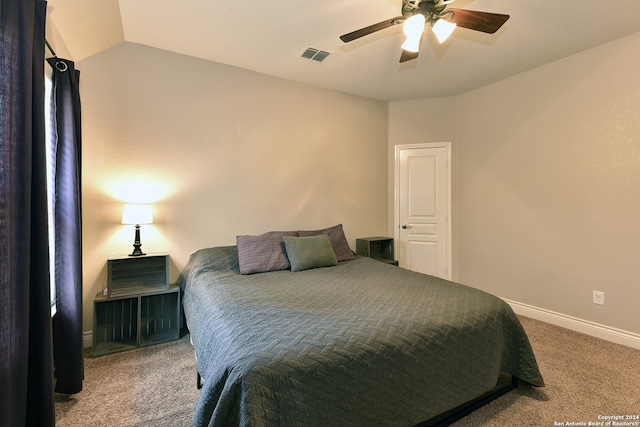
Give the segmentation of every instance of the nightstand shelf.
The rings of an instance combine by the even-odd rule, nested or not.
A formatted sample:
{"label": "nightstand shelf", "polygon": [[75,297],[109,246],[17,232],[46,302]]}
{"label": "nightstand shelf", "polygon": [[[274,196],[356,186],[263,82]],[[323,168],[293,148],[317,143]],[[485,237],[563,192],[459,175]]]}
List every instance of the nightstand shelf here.
{"label": "nightstand shelf", "polygon": [[140,302],[141,311],[140,318],[140,341],[139,345],[142,347],[168,341],[174,340],[179,338],[179,317],[180,313],[179,308],[179,289],[177,285],[173,285],[167,292],[141,295]]}
{"label": "nightstand shelf", "polygon": [[175,283],[165,290],[154,289],[112,297],[108,297],[99,292],[94,300],[94,316],[93,347],[92,356],[98,356],[179,339],[180,332],[180,289]]}
{"label": "nightstand shelf", "polygon": [[92,355],[95,356],[132,349],[138,347],[138,318],[139,304],[137,296],[133,296],[117,298],[108,298],[99,293],[94,300],[94,317],[93,340]]}
{"label": "nightstand shelf", "polygon": [[[168,265],[168,254],[148,257],[130,258],[110,258],[109,269],[115,264],[126,264],[126,277],[149,277],[149,268],[153,268],[153,280],[140,280],[136,286],[130,286],[131,281],[128,281],[127,286],[111,288],[112,292],[98,293],[94,300],[93,345],[92,356],[100,356],[178,339],[180,335],[180,288],[175,284],[166,284],[167,272],[162,270]],[[108,286],[114,285],[110,279]]]}
{"label": "nightstand shelf", "polygon": [[165,253],[156,253],[142,256],[114,255],[109,258],[107,264],[107,295],[112,296],[125,295],[135,293],[145,289],[167,289],[169,284],[168,273],[168,268],[169,256]]}
{"label": "nightstand shelf", "polygon": [[398,265],[398,261],[394,259],[394,241],[392,238],[384,237],[369,237],[363,238],[356,239],[356,253],[363,256],[370,257],[384,263],[396,266]]}

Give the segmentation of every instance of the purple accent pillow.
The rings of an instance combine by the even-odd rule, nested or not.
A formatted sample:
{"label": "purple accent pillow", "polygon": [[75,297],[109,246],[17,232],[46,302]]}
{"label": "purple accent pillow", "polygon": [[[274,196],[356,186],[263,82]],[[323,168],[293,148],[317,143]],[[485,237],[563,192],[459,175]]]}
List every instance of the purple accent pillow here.
{"label": "purple accent pillow", "polygon": [[337,259],[337,261],[343,261],[355,259],[355,256],[349,245],[344,233],[342,224],[338,224],[338,225],[321,230],[307,231],[298,231],[298,236],[303,237],[320,235],[324,234],[328,235]]}
{"label": "purple accent pillow", "polygon": [[286,236],[297,236],[297,232],[293,231],[274,231],[255,236],[249,235],[236,236],[238,255],[239,270],[241,274],[249,274],[288,269],[290,265],[286,252],[283,237]]}

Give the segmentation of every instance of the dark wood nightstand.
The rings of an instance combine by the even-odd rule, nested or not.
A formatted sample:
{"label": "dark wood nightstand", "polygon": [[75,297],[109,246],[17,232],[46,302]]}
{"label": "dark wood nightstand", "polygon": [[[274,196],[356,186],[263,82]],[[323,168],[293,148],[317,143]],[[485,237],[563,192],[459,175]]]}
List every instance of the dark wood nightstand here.
{"label": "dark wood nightstand", "polygon": [[356,239],[356,253],[363,256],[370,257],[379,261],[396,266],[398,265],[398,261],[394,259],[394,241],[392,238],[384,237],[370,237],[366,238],[362,238]]}

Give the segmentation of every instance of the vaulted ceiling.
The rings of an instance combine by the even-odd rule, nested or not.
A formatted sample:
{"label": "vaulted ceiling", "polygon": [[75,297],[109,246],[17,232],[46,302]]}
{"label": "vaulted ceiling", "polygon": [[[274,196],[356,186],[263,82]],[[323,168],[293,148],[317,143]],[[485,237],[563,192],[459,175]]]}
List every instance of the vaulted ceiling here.
{"label": "vaulted ceiling", "polygon": [[[400,24],[346,44],[338,38],[342,34],[400,15],[401,0],[284,0],[268,1],[166,0],[49,0],[47,37],[56,41],[56,49],[77,61],[123,41],[137,43],[301,82],[375,99],[390,101],[450,96],[474,89],[640,30],[640,0],[558,0],[545,2],[525,0],[456,0],[451,7],[511,15],[506,24],[493,35],[460,28],[441,46],[431,33],[424,38],[419,57],[415,60],[400,64],[399,59],[404,38]],[[332,52],[328,58],[320,63],[300,58],[300,54],[309,46]]]}

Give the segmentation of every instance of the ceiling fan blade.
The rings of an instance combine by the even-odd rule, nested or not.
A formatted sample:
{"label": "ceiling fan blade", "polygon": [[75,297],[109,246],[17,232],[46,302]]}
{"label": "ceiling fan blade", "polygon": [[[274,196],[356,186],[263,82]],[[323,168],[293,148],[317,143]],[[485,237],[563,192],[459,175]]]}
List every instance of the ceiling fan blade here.
{"label": "ceiling fan blade", "polygon": [[496,32],[509,18],[509,15],[474,11],[451,8],[446,10],[453,12],[453,16],[449,21],[461,27],[479,31],[492,34]]}
{"label": "ceiling fan blade", "polygon": [[403,49],[402,52],[399,63],[400,62],[401,63],[411,60],[418,58],[419,52],[411,52]]}
{"label": "ceiling fan blade", "polygon": [[394,18],[383,21],[340,36],[341,40],[346,43],[387,28],[402,22],[405,18],[403,16],[399,16]]}

